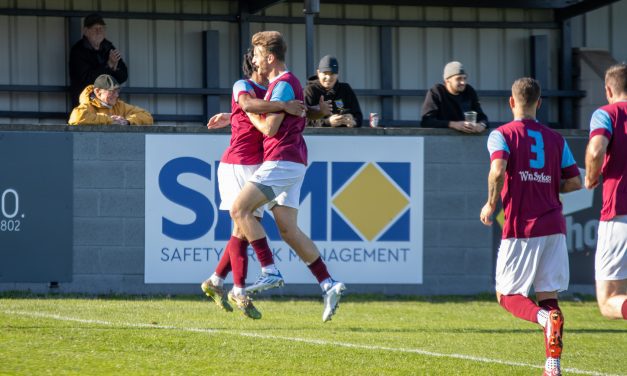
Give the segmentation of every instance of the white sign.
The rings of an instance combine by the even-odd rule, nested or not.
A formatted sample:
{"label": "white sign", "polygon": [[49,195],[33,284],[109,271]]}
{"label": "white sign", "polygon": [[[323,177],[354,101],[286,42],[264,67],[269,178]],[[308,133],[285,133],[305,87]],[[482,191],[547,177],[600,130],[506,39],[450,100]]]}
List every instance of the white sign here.
{"label": "white sign", "polygon": [[[424,147],[422,137],[352,136],[313,136],[306,136],[309,153],[309,163],[302,189],[298,220],[300,228],[314,241],[334,278],[349,283],[382,284],[422,284]],[[231,224],[228,212],[217,210],[220,201],[216,172],[219,160],[230,139],[228,135],[146,135],[145,204],[145,283],[199,283],[212,274],[230,236]],[[315,279],[306,266],[280,237],[270,213],[266,211],[263,222],[277,264],[287,283],[316,283]],[[249,247],[249,283],[259,274],[259,264]]]}

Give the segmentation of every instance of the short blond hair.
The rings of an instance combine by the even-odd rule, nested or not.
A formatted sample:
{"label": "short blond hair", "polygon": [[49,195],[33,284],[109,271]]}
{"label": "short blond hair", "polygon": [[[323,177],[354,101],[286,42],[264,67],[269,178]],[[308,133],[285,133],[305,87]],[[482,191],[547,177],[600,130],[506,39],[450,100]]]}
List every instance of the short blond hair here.
{"label": "short blond hair", "polygon": [[613,65],[607,69],[605,76],[605,85],[609,86],[612,90],[618,94],[627,94],[627,63],[621,63]]}
{"label": "short blond hair", "polygon": [[252,45],[255,47],[261,47],[265,50],[266,54],[273,54],[277,60],[281,61],[281,62],[285,61],[285,55],[287,50],[287,46],[281,33],[277,31],[261,31],[253,35],[252,40]]}
{"label": "short blond hair", "polygon": [[541,90],[540,85],[538,81],[530,77],[524,77],[518,79],[513,83],[512,88],[512,95],[515,100],[517,104],[524,108],[530,107],[536,103],[539,99],[541,95]]}

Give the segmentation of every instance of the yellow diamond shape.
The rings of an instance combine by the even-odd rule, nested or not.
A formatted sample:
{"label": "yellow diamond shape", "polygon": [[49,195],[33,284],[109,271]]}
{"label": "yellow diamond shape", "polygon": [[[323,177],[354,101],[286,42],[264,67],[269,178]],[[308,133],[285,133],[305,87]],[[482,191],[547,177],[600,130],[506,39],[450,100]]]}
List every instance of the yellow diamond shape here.
{"label": "yellow diamond shape", "polygon": [[403,193],[395,186],[389,180],[383,173],[370,162],[353,181],[340,192],[333,201],[334,206],[369,240],[371,240],[408,206],[409,201]]}

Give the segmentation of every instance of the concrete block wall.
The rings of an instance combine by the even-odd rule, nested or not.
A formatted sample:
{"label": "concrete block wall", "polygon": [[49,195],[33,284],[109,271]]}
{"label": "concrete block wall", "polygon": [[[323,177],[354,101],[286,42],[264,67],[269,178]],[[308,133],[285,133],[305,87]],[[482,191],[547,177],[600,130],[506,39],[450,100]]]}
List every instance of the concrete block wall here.
{"label": "concrete block wall", "polygon": [[425,137],[424,248],[424,283],[418,290],[425,294],[464,294],[493,291],[493,268],[492,229],[485,226],[479,221],[479,212],[487,197],[487,175],[489,167],[489,158],[486,146],[486,136],[429,136]]}
{"label": "concrete block wall", "polygon": [[74,132],[74,256],[73,261],[74,279],[72,283],[64,284],[61,288],[65,291],[106,293],[110,292],[125,293],[144,293],[149,285],[143,285],[144,258],[144,133],[92,132]]}

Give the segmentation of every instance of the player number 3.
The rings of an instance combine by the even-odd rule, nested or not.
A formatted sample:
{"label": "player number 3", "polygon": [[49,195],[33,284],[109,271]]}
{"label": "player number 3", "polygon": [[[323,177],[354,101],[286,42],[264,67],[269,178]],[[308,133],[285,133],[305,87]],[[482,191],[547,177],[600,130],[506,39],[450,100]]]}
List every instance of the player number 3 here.
{"label": "player number 3", "polygon": [[531,145],[531,152],[536,154],[536,159],[530,159],[530,167],[536,169],[541,169],[545,166],[544,146],[542,134],[540,132],[532,130],[527,130],[528,135],[534,139],[535,143]]}

